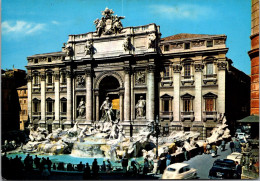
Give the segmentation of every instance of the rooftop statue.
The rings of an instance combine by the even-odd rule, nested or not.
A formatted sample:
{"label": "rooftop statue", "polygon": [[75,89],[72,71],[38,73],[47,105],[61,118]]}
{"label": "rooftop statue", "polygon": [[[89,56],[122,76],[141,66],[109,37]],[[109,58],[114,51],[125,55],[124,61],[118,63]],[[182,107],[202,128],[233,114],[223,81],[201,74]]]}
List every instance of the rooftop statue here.
{"label": "rooftop statue", "polygon": [[115,34],[121,33],[121,32],[123,28],[121,21],[121,19],[124,19],[124,17],[115,15],[116,16],[112,15],[115,13],[110,9],[106,8],[102,13],[103,17],[100,19],[97,18],[94,22],[94,23],[96,27],[96,32],[98,36],[101,36],[102,34],[106,35]]}

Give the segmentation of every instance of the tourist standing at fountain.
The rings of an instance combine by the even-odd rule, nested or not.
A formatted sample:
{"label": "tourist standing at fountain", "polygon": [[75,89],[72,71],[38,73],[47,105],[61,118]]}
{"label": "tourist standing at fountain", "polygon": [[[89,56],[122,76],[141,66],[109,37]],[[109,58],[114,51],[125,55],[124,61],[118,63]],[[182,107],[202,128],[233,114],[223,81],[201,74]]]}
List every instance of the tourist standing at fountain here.
{"label": "tourist standing at fountain", "polygon": [[98,178],[99,166],[97,162],[97,159],[95,158],[92,164],[92,170],[93,178],[96,179]]}
{"label": "tourist standing at fountain", "polygon": [[109,159],[107,161],[107,170],[110,171],[112,170],[112,165]]}
{"label": "tourist standing at fountain", "polygon": [[166,156],[166,160],[167,158],[166,162],[166,166],[169,166],[171,162],[171,156],[169,152],[168,152]]}
{"label": "tourist standing at fountain", "polygon": [[104,160],[103,163],[101,167],[101,171],[106,172],[106,165]]}
{"label": "tourist standing at fountain", "polygon": [[46,162],[47,163],[49,171],[51,171],[51,168],[52,162],[49,158],[48,156]]}
{"label": "tourist standing at fountain", "polygon": [[58,169],[57,168],[55,163],[53,163],[53,168],[52,166],[53,170],[54,170]]}
{"label": "tourist standing at fountain", "polygon": [[128,162],[128,158],[127,160],[126,156],[124,156],[121,161],[122,166],[123,168],[123,172],[126,173],[127,173]]}
{"label": "tourist standing at fountain", "polygon": [[40,163],[40,158],[36,155],[35,154],[34,163],[37,169],[39,169]]}
{"label": "tourist standing at fountain", "polygon": [[82,163],[82,160],[77,166],[77,170],[80,171],[82,171],[84,166]]}
{"label": "tourist standing at fountain", "polygon": [[83,173],[83,179],[85,180],[90,179],[91,171],[90,172],[90,167],[88,163],[87,162]]}

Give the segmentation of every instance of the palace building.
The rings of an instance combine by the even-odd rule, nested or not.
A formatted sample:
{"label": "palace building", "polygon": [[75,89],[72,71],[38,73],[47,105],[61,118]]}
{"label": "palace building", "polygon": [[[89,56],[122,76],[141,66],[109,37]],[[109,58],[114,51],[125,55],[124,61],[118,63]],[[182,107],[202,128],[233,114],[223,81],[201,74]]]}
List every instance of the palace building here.
{"label": "palace building", "polygon": [[80,126],[93,124],[103,121],[104,115],[103,104],[105,100],[110,101],[112,106],[111,115],[113,120],[120,120],[128,136],[138,132],[140,128],[159,117],[162,132],[167,127],[170,131],[177,130],[193,130],[201,132],[201,138],[206,138],[217,124],[221,124],[224,115],[231,126],[235,120],[249,115],[250,97],[250,77],[232,66],[232,61],[225,56],[228,51],[226,44],[226,35],[180,34],[162,38],[159,26],[155,24],[133,27],[123,27],[121,21],[124,17],[113,15],[113,11],[107,8],[102,12],[102,18],[94,21],[96,25],[96,31],[83,34],[69,35],[68,41],[63,46],[59,52],[40,54],[27,57],[28,63],[27,67],[28,73],[28,112],[30,124],[35,126],[46,127],[49,131],[59,128],[69,128],[77,122]]}

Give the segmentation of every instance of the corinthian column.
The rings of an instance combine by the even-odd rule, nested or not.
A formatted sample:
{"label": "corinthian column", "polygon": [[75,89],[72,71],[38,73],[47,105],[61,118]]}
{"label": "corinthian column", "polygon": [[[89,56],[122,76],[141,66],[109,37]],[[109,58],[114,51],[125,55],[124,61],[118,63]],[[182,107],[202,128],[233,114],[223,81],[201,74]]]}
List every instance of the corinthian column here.
{"label": "corinthian column", "polygon": [[92,119],[93,115],[93,109],[92,92],[92,79],[91,74],[92,76],[92,70],[89,68],[88,67],[85,71],[86,75],[86,119],[88,122],[92,122],[93,118]]}
{"label": "corinthian column", "polygon": [[152,121],[156,120],[155,119],[155,103],[154,105],[155,99],[155,80],[154,75],[155,69],[155,65],[149,65],[148,67],[147,84],[147,98],[148,96],[147,103],[147,120]]}
{"label": "corinthian column", "polygon": [[73,106],[72,101],[72,72],[67,72],[67,121],[70,122],[72,121],[72,104]]}
{"label": "corinthian column", "polygon": [[124,120],[126,121],[130,121],[131,105],[130,99],[131,101],[130,88],[130,67],[124,67],[125,73],[125,84],[124,82],[125,87],[124,100]]}

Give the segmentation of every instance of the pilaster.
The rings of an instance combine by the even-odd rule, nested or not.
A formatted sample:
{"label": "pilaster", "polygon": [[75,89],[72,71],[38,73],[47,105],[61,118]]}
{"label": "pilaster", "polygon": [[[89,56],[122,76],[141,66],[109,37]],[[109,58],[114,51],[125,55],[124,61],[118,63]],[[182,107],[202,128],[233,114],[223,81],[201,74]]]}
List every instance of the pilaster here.
{"label": "pilaster", "polygon": [[203,64],[195,64],[195,94],[194,107],[195,121],[202,121],[202,90],[202,73],[204,66]]}
{"label": "pilaster", "polygon": [[224,112],[225,114],[225,92],[226,76],[226,71],[227,63],[225,62],[220,62],[217,64],[218,70],[218,112],[223,114]]}
{"label": "pilaster", "polygon": [[55,121],[59,121],[60,117],[60,77],[59,72],[57,72],[54,74],[55,82],[55,110],[54,108],[55,112]]}
{"label": "pilaster", "polygon": [[173,83],[174,91],[173,89],[174,95],[173,103],[174,105],[173,115],[174,117],[174,121],[180,121],[180,82],[181,74],[180,76],[181,72],[182,66],[178,64],[174,65],[173,66]]}
{"label": "pilaster", "polygon": [[46,84],[45,79],[46,81],[46,77],[45,73],[44,73],[40,75],[41,77],[41,118],[42,122],[46,123],[45,122],[46,116]]}

